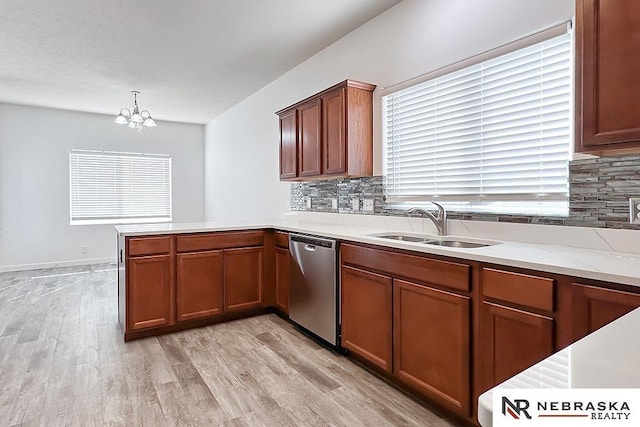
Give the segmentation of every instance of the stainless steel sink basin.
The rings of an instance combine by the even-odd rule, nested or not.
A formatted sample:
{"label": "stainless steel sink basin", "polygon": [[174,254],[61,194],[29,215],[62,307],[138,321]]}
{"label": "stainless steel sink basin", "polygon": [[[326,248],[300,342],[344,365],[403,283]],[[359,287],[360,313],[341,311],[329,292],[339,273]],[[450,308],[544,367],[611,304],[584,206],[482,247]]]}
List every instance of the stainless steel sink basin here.
{"label": "stainless steel sink basin", "polygon": [[475,248],[491,246],[495,244],[494,242],[489,244],[485,243],[479,243],[467,241],[457,240],[427,240],[422,243],[432,245],[449,247],[462,248]]}
{"label": "stainless steel sink basin", "polygon": [[382,238],[395,240],[411,242],[425,242],[427,239],[424,237],[419,237],[407,235],[394,234],[390,234],[388,235],[375,235],[375,237],[382,237]]}
{"label": "stainless steel sink basin", "polygon": [[384,233],[380,234],[373,234],[370,236],[393,240],[417,243],[439,246],[458,248],[478,248],[496,245],[500,242],[476,241],[454,238],[448,238],[444,237],[440,239],[435,239],[432,237],[422,237],[408,234],[392,233]]}

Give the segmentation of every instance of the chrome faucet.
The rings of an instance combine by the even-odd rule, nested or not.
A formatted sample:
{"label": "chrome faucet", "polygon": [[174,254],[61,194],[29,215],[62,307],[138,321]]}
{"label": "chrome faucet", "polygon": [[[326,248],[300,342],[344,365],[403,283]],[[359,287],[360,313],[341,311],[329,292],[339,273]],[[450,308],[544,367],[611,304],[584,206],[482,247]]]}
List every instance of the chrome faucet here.
{"label": "chrome faucet", "polygon": [[430,203],[434,204],[438,209],[437,215],[430,211],[419,208],[411,208],[405,212],[407,215],[420,214],[420,216],[425,216],[432,220],[436,227],[438,235],[443,236],[447,235],[447,212],[443,206],[435,202],[431,201]]}

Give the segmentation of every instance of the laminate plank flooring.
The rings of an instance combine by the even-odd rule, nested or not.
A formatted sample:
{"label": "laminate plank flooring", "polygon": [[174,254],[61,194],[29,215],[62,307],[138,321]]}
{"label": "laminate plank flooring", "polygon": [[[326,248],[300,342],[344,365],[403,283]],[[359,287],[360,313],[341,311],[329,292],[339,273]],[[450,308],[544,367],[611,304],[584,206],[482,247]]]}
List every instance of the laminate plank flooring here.
{"label": "laminate plank flooring", "polygon": [[56,268],[18,272],[0,273],[0,425],[8,426],[397,426],[403,425],[446,427],[452,424],[350,361],[318,344],[275,315],[265,315],[172,334],[124,343],[117,324],[117,279],[115,266],[102,265]]}

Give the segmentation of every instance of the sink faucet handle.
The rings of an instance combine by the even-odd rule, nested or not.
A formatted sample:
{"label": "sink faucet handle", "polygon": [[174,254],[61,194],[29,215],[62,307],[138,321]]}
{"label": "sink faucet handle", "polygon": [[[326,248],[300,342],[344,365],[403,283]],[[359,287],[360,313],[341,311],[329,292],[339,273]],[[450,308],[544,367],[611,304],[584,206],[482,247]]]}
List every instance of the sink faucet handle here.
{"label": "sink faucet handle", "polygon": [[438,216],[441,217],[446,217],[446,209],[440,204],[436,202],[433,201],[429,201],[438,208]]}

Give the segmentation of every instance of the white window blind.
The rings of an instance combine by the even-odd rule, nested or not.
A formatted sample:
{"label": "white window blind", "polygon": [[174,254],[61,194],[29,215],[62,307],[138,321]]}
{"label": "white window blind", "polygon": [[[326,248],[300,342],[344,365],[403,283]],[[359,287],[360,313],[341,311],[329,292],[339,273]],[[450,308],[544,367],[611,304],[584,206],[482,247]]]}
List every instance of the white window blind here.
{"label": "white window blind", "polygon": [[171,194],[171,157],[167,155],[71,150],[69,155],[70,167],[70,215],[72,224],[93,223],[123,223],[172,221]]}
{"label": "white window blind", "polygon": [[386,191],[388,202],[435,200],[459,202],[486,201],[495,206],[499,201],[568,201],[568,165],[572,127],[572,43],[570,33],[565,33],[399,90],[383,96]]}

